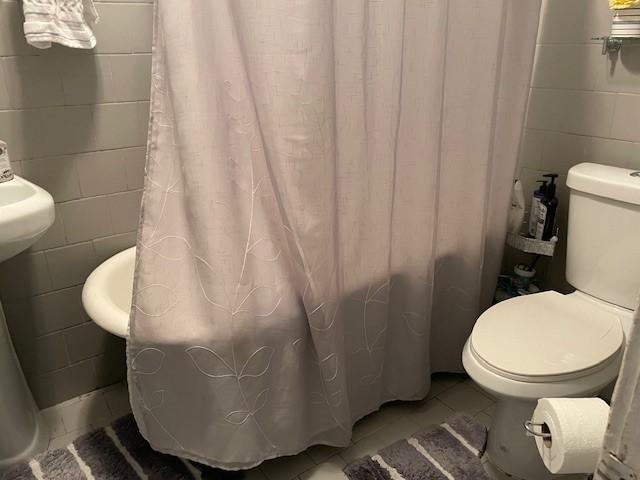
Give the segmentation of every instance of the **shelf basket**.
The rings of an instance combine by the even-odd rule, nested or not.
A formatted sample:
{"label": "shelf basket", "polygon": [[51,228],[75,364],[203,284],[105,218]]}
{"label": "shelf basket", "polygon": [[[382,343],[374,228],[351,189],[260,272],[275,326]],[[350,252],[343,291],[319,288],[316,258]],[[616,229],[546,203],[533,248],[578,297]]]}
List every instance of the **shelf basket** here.
{"label": "shelf basket", "polygon": [[557,241],[547,241],[523,236],[518,234],[508,233],[507,236],[507,244],[512,247],[526,253],[530,253],[552,257],[554,253]]}

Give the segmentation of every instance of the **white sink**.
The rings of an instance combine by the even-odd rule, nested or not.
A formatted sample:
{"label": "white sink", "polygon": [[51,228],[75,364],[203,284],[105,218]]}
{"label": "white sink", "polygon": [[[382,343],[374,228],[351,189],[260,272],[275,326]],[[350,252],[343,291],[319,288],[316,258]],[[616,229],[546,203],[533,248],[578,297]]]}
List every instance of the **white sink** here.
{"label": "white sink", "polygon": [[54,202],[50,194],[36,185],[18,176],[14,176],[14,179],[0,184],[0,262],[5,260],[21,252],[36,242],[53,223],[55,217]]}
{"label": "white sink", "polygon": [[[1,304],[0,305],[0,468],[0,472],[5,468],[28,459],[47,448],[49,435],[47,427],[37,408],[25,379],[8,332]],[[11,181],[0,183],[0,262],[5,260],[19,253],[35,243],[53,223],[55,214],[53,200],[50,194],[41,188],[22,178],[16,176]]]}

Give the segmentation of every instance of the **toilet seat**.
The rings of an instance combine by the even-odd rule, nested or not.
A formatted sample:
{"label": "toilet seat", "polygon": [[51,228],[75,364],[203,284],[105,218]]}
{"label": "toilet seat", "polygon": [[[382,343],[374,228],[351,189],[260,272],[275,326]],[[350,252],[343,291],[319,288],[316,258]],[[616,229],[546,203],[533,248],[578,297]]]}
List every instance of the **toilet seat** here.
{"label": "toilet seat", "polygon": [[593,374],[619,362],[624,343],[624,334],[619,317],[609,309],[603,308],[577,294],[565,295],[551,291],[511,299],[493,306],[480,316],[468,341],[468,351],[482,367],[503,378],[521,382],[536,383],[563,382]]}

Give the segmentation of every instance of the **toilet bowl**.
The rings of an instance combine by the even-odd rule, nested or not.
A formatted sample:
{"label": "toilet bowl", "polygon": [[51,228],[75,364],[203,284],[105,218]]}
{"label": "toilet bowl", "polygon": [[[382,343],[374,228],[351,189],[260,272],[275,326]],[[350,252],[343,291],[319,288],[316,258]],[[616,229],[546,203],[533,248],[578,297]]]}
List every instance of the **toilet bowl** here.
{"label": "toilet bowl", "polygon": [[494,305],[480,316],[463,350],[462,359],[466,371],[477,384],[495,397],[497,401],[486,452],[488,462],[513,478],[526,480],[543,480],[566,477],[551,474],[544,466],[537,451],[533,437],[527,436],[523,426],[524,421],[530,419],[539,398],[595,396],[616,380],[640,287],[640,190],[640,176],[630,170],[593,164],[580,164],[570,170],[566,181],[570,191],[566,278],[577,290],[567,295],[552,291],[514,298]]}
{"label": "toilet bowl", "polygon": [[632,322],[632,311],[605,304],[579,292],[566,295],[551,291],[507,300],[486,311],[478,320],[464,348],[463,364],[470,377],[497,400],[487,447],[487,461],[515,478],[543,480],[556,478],[544,466],[538,454],[533,437],[526,436],[523,426],[525,420],[529,420],[539,398],[565,397],[582,397],[596,395],[615,380],[621,363],[625,337],[623,325]]}

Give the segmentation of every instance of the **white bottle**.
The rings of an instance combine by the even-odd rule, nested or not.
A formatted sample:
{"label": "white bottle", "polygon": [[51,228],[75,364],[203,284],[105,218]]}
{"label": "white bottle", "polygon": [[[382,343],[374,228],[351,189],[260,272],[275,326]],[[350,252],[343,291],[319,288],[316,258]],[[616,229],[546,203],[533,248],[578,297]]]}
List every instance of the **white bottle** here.
{"label": "white bottle", "polygon": [[525,201],[522,183],[520,180],[516,180],[514,184],[512,195],[511,208],[508,215],[508,232],[514,234],[519,234],[524,220],[525,212]]}
{"label": "white bottle", "polygon": [[10,162],[6,143],[0,140],[0,183],[12,180],[13,178],[13,174]]}
{"label": "white bottle", "polygon": [[540,200],[537,205],[537,214],[535,234],[534,237],[539,240],[542,240],[545,226],[547,219],[547,215],[548,209],[546,205],[545,206]]}
{"label": "white bottle", "polygon": [[541,183],[540,187],[533,192],[529,218],[528,231],[529,236],[533,238],[537,238],[537,226],[540,213],[539,208],[541,204],[541,201],[545,194],[547,186],[547,182],[544,180],[539,180],[538,183]]}

